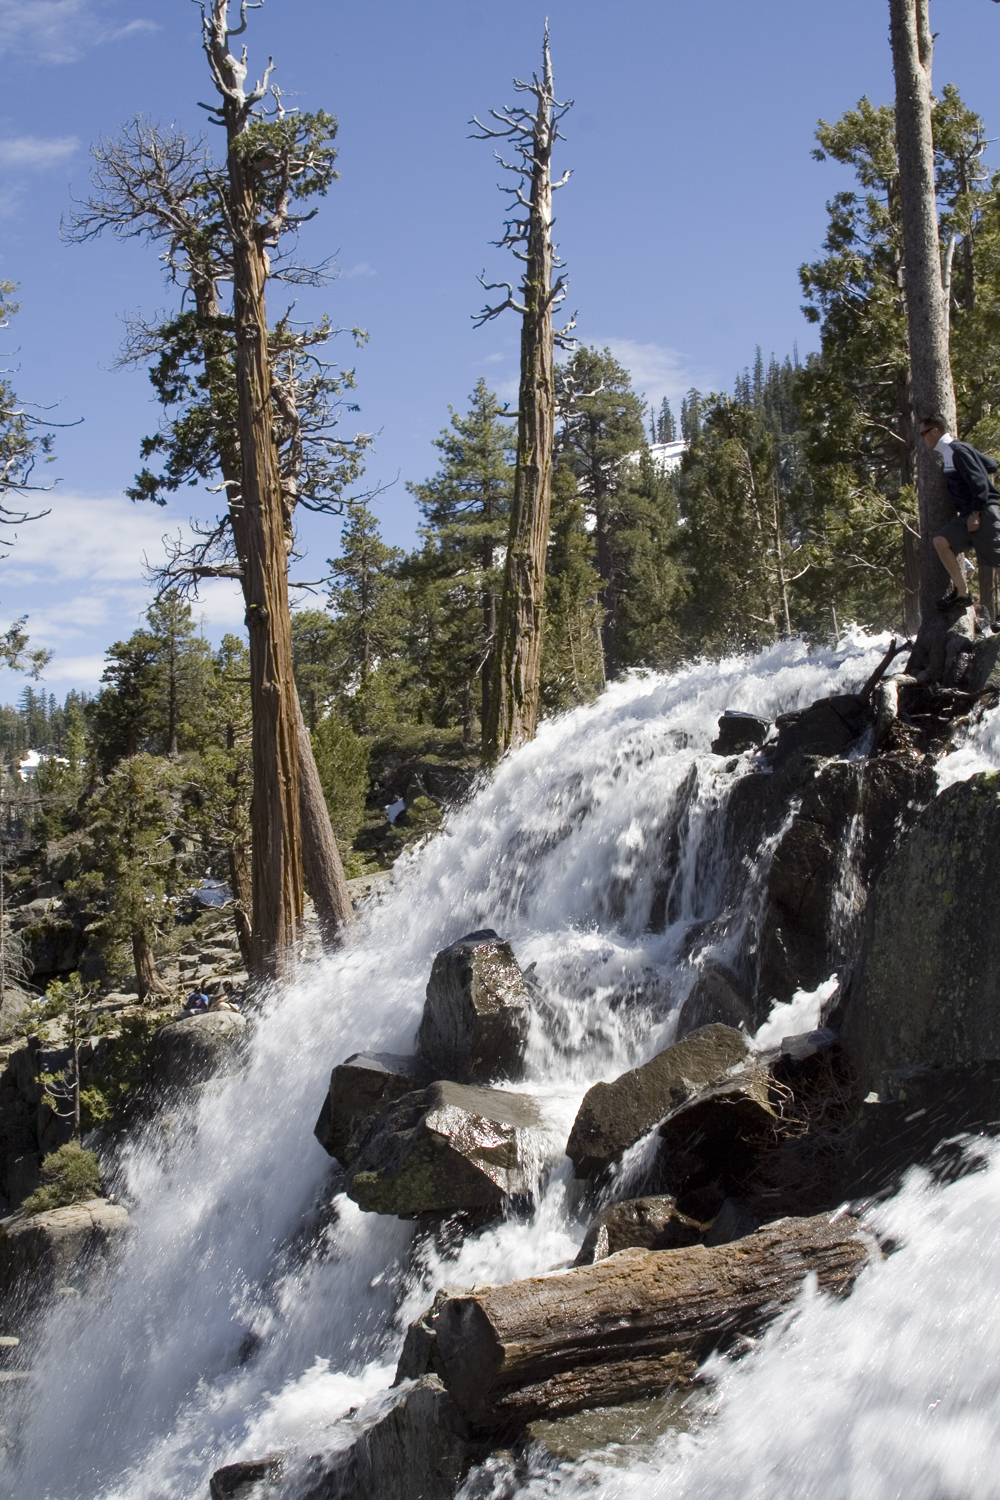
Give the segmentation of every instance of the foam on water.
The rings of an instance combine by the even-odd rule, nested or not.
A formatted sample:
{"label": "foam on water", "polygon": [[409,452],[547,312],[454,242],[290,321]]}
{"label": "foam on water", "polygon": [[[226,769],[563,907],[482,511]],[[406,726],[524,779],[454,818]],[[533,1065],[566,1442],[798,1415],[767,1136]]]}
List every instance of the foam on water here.
{"label": "foam on water", "polygon": [[[318,966],[258,1017],[246,1069],[206,1093],[193,1112],[159,1122],[125,1153],[120,1188],[134,1221],[121,1266],[94,1297],[63,1301],[48,1319],[31,1394],[2,1476],[10,1492],[41,1500],[184,1500],[207,1493],[207,1476],[221,1464],[279,1447],[299,1455],[332,1450],[352,1435],[344,1413],[384,1400],[406,1326],[440,1285],[507,1280],[535,1273],[573,1255],[583,1235],[561,1147],[584,1089],[645,1059],[670,1038],[673,1012],[691,980],[682,945],[692,923],[717,918],[726,855],[713,838],[716,811],[738,774],[708,750],[724,707],[775,717],[826,694],[857,689],[886,645],[857,635],[810,656],[798,642],[783,642],[752,660],[735,659],[617,683],[595,704],[548,723],[424,849],[399,864],[388,898],[366,911],[343,952]],[[363,1213],[341,1195],[331,1201],[331,1162],[311,1135],[332,1065],[358,1049],[411,1050],[434,953],[462,934],[485,925],[509,937],[523,967],[534,963],[551,1009],[531,1034],[527,1088],[541,1099],[547,1129],[539,1137],[541,1182],[535,1211],[452,1243],[446,1234],[417,1241],[413,1224]],[[909,1247],[871,1275],[844,1308],[810,1301],[742,1367],[723,1376],[724,1402],[710,1443],[663,1449],[654,1466],[597,1481],[608,1494],[658,1494],[661,1468],[686,1494],[757,1494],[747,1474],[748,1452],[775,1492],[775,1464],[808,1476],[810,1450],[831,1423],[848,1423],[834,1466],[862,1440],[889,1465],[897,1437],[886,1430],[909,1400],[906,1372],[873,1339],[907,1352],[907,1318],[927,1329],[941,1286],[966,1295],[930,1250],[947,1222],[971,1239],[999,1179],[992,1171],[940,1192],[916,1185],[883,1215],[907,1216]],[[677,846],[669,925],[651,923],[668,839]],[[1000,736],[981,726],[969,743],[966,772],[1000,761]],[[922,1383],[949,1393],[973,1389],[972,1373],[937,1362]],[[989,1274],[961,1263],[983,1307]],[[972,1331],[977,1313],[957,1322],[948,1309],[947,1340]],[[884,1391],[875,1370],[896,1370]],[[824,1495],[870,1493],[828,1486]],[[992,1230],[986,1260],[1000,1256]]]}

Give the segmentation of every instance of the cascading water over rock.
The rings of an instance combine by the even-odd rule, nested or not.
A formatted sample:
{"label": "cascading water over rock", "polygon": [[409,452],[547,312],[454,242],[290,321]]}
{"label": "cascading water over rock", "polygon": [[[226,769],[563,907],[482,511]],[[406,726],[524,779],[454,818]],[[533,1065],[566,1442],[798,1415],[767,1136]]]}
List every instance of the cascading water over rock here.
{"label": "cascading water over rock", "polygon": [[[731,839],[735,788],[748,787],[753,751],[726,761],[709,750],[726,707],[771,720],[829,695],[854,693],[877,662],[880,644],[859,638],[811,655],[791,641],[760,655],[617,683],[595,704],[547,724],[423,850],[401,863],[387,897],[367,909],[345,951],[315,967],[254,1020],[243,1064],[127,1146],[116,1185],[133,1223],[121,1261],[89,1296],[57,1298],[38,1337],[29,1397],[8,1403],[2,1476],[9,1493],[60,1500],[183,1500],[207,1494],[209,1474],[225,1464],[281,1449],[289,1465],[345,1447],[386,1403],[406,1328],[441,1287],[510,1282],[575,1259],[586,1227],[562,1150],[585,1090],[647,1060],[670,1041],[701,964],[711,961],[756,1030],[774,999],[787,1004],[801,985],[789,936],[800,915],[788,907],[797,859],[819,859],[840,836],[819,807],[795,833],[748,807],[742,842]],[[918,1177],[879,1216],[906,1247],[884,1265],[863,1272],[851,1300],[835,1307],[807,1295],[741,1366],[721,1368],[710,1438],[673,1436],[621,1473],[593,1466],[521,1481],[526,1496],[597,1486],[606,1495],[814,1496],[991,1496],[995,1491],[995,1376],[1000,1317],[992,1313],[995,1231],[1000,1179],[993,1167],[943,1190]],[[411,1054],[434,956],[458,938],[485,927],[500,932],[545,994],[531,1024],[523,1083],[540,1110],[534,1208],[466,1234],[361,1211],[343,1194],[340,1174],[312,1134],[333,1066],[355,1052]],[[941,767],[940,780],[963,778],[1000,760],[996,710]],[[949,1253],[961,1259],[950,1271],[946,1338],[932,1310]],[[855,848],[835,899],[848,908],[864,852]],[[813,792],[808,777],[790,804],[799,809]],[[922,1351],[934,1327],[934,1360]]]}

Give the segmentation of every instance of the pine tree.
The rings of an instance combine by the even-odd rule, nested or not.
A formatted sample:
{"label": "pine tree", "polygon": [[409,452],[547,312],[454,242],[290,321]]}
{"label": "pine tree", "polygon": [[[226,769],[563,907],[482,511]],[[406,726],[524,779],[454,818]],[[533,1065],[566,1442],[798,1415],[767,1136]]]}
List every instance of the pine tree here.
{"label": "pine tree", "polygon": [[468,413],[462,417],[452,409],[450,425],[433,441],[443,458],[438,474],[423,484],[409,484],[424,517],[424,548],[407,563],[407,573],[424,606],[437,612],[436,628],[424,637],[432,648],[421,663],[425,681],[433,681],[435,723],[460,718],[467,743],[474,739],[474,703],[478,697],[479,725],[486,723],[494,668],[493,655],[498,594],[502,581],[503,547],[508,532],[513,481],[514,431],[498,400],[481,378],[471,395]]}
{"label": "pine tree", "polygon": [[619,591],[619,570],[616,566],[616,537],[622,523],[622,496],[627,459],[646,447],[641,402],[632,390],[630,376],[607,349],[580,348],[557,372],[557,389],[562,419],[557,445],[560,455],[577,478],[580,495],[594,525],[597,570],[601,581],[600,601],[603,612],[602,640],[606,678],[613,679],[622,669],[621,613]]}
{"label": "pine tree", "polygon": [[590,700],[603,688],[605,681],[601,629],[603,614],[599,598],[601,581],[593,565],[593,535],[588,529],[587,511],[572,467],[562,458],[554,469],[552,489],[551,533],[546,572],[546,621],[541,680],[541,704],[546,713],[561,711]]}
{"label": "pine tree", "polygon": [[668,399],[664,397],[661,404],[655,427],[655,442],[662,444],[676,442],[676,423]]}
{"label": "pine tree", "polygon": [[377,522],[366,504],[353,507],[343,534],[341,557],[329,560],[331,571],[340,581],[329,588],[329,607],[334,616],[337,657],[335,669],[340,694],[349,701],[351,720],[359,733],[371,733],[396,719],[401,705],[397,694],[405,642],[405,591],[397,572],[405,554],[383,543]]}

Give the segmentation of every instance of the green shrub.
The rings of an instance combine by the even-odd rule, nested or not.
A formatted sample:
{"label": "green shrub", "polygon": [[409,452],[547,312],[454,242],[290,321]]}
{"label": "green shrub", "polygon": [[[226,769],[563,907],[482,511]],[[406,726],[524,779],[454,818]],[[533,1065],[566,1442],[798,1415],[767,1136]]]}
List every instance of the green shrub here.
{"label": "green shrub", "polygon": [[71,1141],[45,1157],[41,1166],[42,1184],[22,1202],[21,1209],[27,1216],[40,1213],[98,1196],[101,1188],[98,1158],[94,1152],[82,1148],[78,1142]]}
{"label": "green shrub", "polygon": [[335,835],[343,852],[350,847],[362,823],[369,783],[368,776],[369,745],[332,709],[319,723],[312,737],[315,760]]}

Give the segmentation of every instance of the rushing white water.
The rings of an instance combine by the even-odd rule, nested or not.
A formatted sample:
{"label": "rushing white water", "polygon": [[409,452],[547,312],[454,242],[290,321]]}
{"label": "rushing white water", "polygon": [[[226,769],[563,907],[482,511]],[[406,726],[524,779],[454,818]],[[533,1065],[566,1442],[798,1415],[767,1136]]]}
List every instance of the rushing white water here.
{"label": "rushing white water", "polygon": [[[693,924],[717,918],[726,855],[713,840],[716,810],[737,775],[708,749],[724,707],[771,716],[859,686],[885,643],[857,637],[810,656],[794,641],[760,655],[615,684],[596,704],[549,723],[397,874],[388,897],[367,911],[345,951],[318,966],[256,1020],[247,1066],[206,1093],[192,1113],[161,1122],[127,1153],[120,1186],[134,1221],[121,1266],[91,1297],[64,1300],[49,1317],[0,1484],[28,1500],[184,1500],[205,1494],[214,1467],[276,1448],[303,1455],[334,1450],[355,1432],[345,1413],[383,1399],[407,1324],[440,1285],[513,1280],[574,1255],[583,1232],[561,1147],[584,1089],[650,1055],[671,1038],[672,1014],[691,980],[683,942]],[[1000,1362],[991,1356],[1000,1328],[988,1291],[996,1273],[999,1178],[993,1169],[942,1191],[916,1183],[883,1214],[907,1247],[871,1274],[843,1307],[808,1298],[748,1361],[723,1373],[711,1437],[663,1444],[654,1459],[621,1474],[589,1467],[528,1482],[527,1495],[591,1485],[606,1494],[769,1495],[987,1497],[1000,1490],[1000,1469],[989,1467]],[[523,967],[534,963],[553,1013],[533,1031],[526,1084],[543,1102],[550,1167],[530,1219],[511,1219],[456,1242],[418,1237],[413,1224],[363,1213],[333,1189],[330,1161],[311,1135],[332,1065],[358,1049],[411,1050],[433,954],[463,933],[489,924],[509,938]],[[1000,762],[1000,732],[986,720],[951,759],[956,776]],[[669,925],[654,922],[668,840],[676,847]],[[950,1469],[921,1462],[933,1432],[946,1433]],[[796,1019],[815,1014],[815,998],[796,997]],[[900,1465],[921,1484],[902,1485]],[[921,1440],[902,1441],[908,1421]]]}

